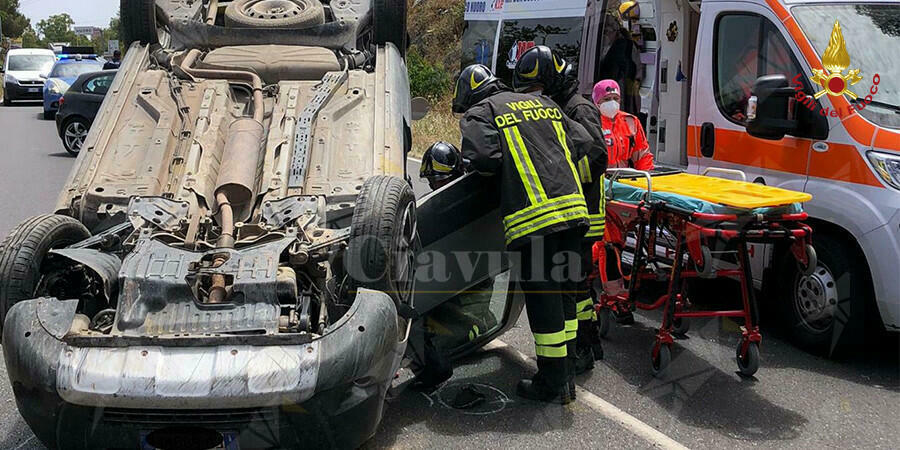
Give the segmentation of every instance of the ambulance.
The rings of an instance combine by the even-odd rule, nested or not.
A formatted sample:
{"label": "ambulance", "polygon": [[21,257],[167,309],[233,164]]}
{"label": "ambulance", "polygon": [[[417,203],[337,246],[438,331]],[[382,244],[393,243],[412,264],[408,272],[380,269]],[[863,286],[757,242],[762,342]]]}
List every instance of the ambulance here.
{"label": "ambulance", "polygon": [[790,261],[786,248],[754,246],[754,277],[773,313],[799,346],[828,353],[857,344],[867,328],[900,331],[900,1],[764,0],[640,0],[622,17],[619,0],[466,0],[462,64],[484,63],[508,81],[518,56],[533,45],[549,45],[577,64],[583,94],[600,78],[615,78],[623,87],[623,108],[641,117],[657,163],[699,174],[712,167],[741,170],[750,181],[811,193],[814,199],[805,205],[812,226],[819,267],[810,275],[802,275]]}

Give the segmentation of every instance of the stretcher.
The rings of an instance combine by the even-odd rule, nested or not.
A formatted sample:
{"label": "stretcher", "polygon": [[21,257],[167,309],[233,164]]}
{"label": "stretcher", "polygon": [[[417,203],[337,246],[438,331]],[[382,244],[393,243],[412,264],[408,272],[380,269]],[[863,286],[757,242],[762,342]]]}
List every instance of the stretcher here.
{"label": "stretcher", "polygon": [[[743,321],[740,341],[736,349],[736,359],[741,375],[750,376],[758,370],[761,336],[758,325],[758,308],[752,285],[749,243],[783,243],[788,245],[802,272],[809,274],[817,267],[815,252],[811,244],[811,228],[803,222],[808,218],[801,205],[813,197],[807,194],[742,181],[676,172],[654,174],[630,169],[610,169],[607,174],[607,241],[624,250],[626,237],[634,237],[634,255],[630,270],[623,274],[627,282],[627,292],[615,295],[600,294],[597,305],[599,333],[602,337],[617,318],[637,310],[663,309],[662,321],[651,352],[653,374],[658,375],[665,371],[671,360],[672,337],[687,332],[690,318],[711,317],[731,317]],[[741,288],[741,308],[731,310],[696,310],[687,297],[685,280],[718,277],[737,278]],[[666,292],[651,304],[637,301],[642,282],[661,281],[667,284]],[[713,265],[713,248],[720,260],[725,254],[734,255],[734,268],[718,269]],[[740,177],[745,180],[744,172],[714,168],[707,171]],[[658,244],[666,250],[657,252]]]}

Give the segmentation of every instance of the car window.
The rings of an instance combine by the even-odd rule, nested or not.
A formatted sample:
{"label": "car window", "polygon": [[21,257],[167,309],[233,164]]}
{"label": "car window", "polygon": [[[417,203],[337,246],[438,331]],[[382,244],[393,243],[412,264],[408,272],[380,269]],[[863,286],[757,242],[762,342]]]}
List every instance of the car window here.
{"label": "car window", "polygon": [[104,75],[93,78],[85,82],[83,92],[101,95],[106,94],[110,87],[114,78],[114,74],[107,74],[109,75]]}
{"label": "car window", "polygon": [[[745,112],[752,88],[757,78],[764,75],[783,74],[790,80],[798,74],[803,73],[790,48],[779,30],[767,19],[761,16],[752,14],[724,14],[719,17],[716,23],[714,65],[715,74],[714,81],[715,99],[721,111],[729,120],[743,125],[746,121]],[[809,84],[804,79],[804,87]]]}
{"label": "car window", "polygon": [[57,64],[49,76],[53,78],[69,78],[76,77],[84,73],[98,71],[102,70],[102,65],[98,62],[87,62],[83,63],[79,63]]}
{"label": "car window", "polygon": [[9,58],[9,66],[5,70],[12,71],[28,71],[49,72],[55,61],[55,57],[50,55],[11,55]]}

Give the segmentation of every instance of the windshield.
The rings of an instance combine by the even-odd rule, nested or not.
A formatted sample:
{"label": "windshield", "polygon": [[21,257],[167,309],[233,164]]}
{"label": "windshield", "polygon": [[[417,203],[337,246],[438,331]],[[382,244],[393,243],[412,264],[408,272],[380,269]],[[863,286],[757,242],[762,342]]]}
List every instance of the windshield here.
{"label": "windshield", "polygon": [[80,63],[57,64],[54,68],[49,77],[58,78],[71,78],[76,77],[84,73],[98,71],[102,70],[102,65],[98,62],[84,62]]}
{"label": "windshield", "polygon": [[839,21],[850,59],[848,70],[859,69],[862,80],[849,88],[862,99],[869,95],[874,83],[873,77],[878,74],[880,79],[876,94],[872,95],[870,103],[858,113],[877,125],[893,128],[900,128],[900,60],[897,56],[900,48],[900,4],[861,4],[855,5],[839,4],[835,5],[810,5],[796,6],[791,10],[818,54],[823,55],[829,44],[834,20]]}
{"label": "windshield", "polygon": [[8,71],[29,71],[48,72],[51,68],[56,60],[54,56],[48,55],[11,55],[9,58],[9,64]]}

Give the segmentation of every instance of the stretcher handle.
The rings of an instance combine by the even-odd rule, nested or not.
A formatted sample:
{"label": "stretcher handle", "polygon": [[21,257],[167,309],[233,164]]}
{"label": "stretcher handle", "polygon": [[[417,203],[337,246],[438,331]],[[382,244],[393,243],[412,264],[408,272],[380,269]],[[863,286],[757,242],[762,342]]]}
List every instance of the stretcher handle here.
{"label": "stretcher handle", "polygon": [[642,177],[647,179],[647,189],[644,198],[646,202],[650,202],[652,191],[652,175],[647,171],[643,171],[630,168],[611,168],[606,171],[607,174],[611,174],[611,180],[607,198],[611,198],[612,184],[619,178],[638,178]]}
{"label": "stretcher handle", "polygon": [[732,175],[739,176],[743,182],[747,182],[747,176],[743,171],[735,169],[731,169],[712,167],[708,167],[703,171],[702,175],[705,176],[710,173],[716,173],[728,175]]}

